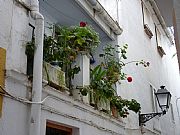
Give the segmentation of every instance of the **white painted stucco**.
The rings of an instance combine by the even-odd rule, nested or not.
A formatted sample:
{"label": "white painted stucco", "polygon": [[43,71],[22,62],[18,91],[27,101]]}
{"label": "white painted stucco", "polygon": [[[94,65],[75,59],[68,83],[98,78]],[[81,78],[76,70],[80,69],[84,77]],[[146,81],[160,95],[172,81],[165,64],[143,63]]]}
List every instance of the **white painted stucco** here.
{"label": "white painted stucco", "polygon": [[[121,96],[129,98],[135,97],[134,98],[141,102],[142,108],[142,113],[152,112],[151,97],[150,92],[150,84],[157,90],[161,85],[165,85],[168,90],[172,93],[172,101],[175,119],[175,123],[179,124],[175,102],[176,98],[178,97],[180,93],[178,91],[180,87],[179,73],[178,68],[177,59],[176,57],[172,57],[175,52],[175,46],[171,45],[168,39],[160,27],[158,22],[152,18],[152,12],[148,18],[146,13],[145,21],[149,26],[154,36],[150,40],[144,31],[143,26],[141,7],[141,1],[120,1],[121,8],[119,21],[122,26],[123,30],[122,35],[118,37],[119,44],[127,43],[129,45],[128,54],[128,61],[134,60],[138,60],[143,59],[150,62],[150,68],[145,68],[138,66],[132,64],[127,66],[125,70],[129,75],[133,77],[133,83],[122,82],[122,83],[118,91]],[[171,119],[171,113],[169,110],[168,114],[160,118],[159,120],[161,124],[161,133],[169,135],[170,134],[179,134],[179,132],[175,126]],[[164,49],[167,54],[161,58],[157,51],[157,47],[155,35],[155,28],[154,24],[155,22],[160,31],[162,40],[161,45]],[[127,126],[133,129],[137,129],[138,127],[137,122],[138,124],[137,118],[133,115],[128,118],[127,121],[128,122]],[[153,129],[153,121],[158,121],[155,119],[148,122],[146,128],[154,132]]]}
{"label": "white painted stucco", "polygon": [[119,0],[111,0],[111,2],[110,2],[106,0],[98,0],[100,3],[107,11],[115,21],[118,21],[118,13],[117,12],[119,4]]}
{"label": "white painted stucco", "polygon": [[[117,87],[118,94],[125,98],[129,99],[133,98],[140,102],[142,107],[142,113],[153,112],[150,84],[156,89],[158,89],[160,85],[165,85],[168,90],[172,93],[172,101],[174,116],[174,121],[171,117],[172,115],[170,109],[167,114],[159,118],[155,118],[148,122],[146,127],[142,129],[145,135],[179,135],[179,119],[177,115],[177,110],[175,102],[177,97],[180,97],[180,92],[177,91],[180,89],[180,81],[177,58],[172,56],[175,52],[175,47],[171,45],[168,39],[160,27],[159,29],[162,35],[162,46],[167,54],[162,59],[157,51],[154,30],[154,23],[159,24],[152,18],[152,14],[147,15],[147,22],[154,35],[150,40],[146,34],[145,34],[142,21],[141,2],[138,0],[124,1],[126,0],[119,0],[118,6],[119,14],[118,22],[123,29],[123,34],[117,37],[117,41],[113,41],[107,36],[101,37],[102,42],[97,52],[102,51],[103,46],[107,43],[118,43],[120,46],[126,43],[129,45],[128,52],[128,60],[139,60],[143,59],[150,62],[150,67],[146,68],[132,64],[126,66],[125,71],[127,74],[133,77],[133,82],[129,83],[126,80],[121,82]],[[125,119],[116,119],[111,117],[104,113],[96,111],[90,106],[81,102],[77,101],[65,93],[60,92],[50,87],[43,83],[43,100],[47,95],[52,95],[42,104],[41,125],[41,135],[45,135],[46,121],[48,120],[56,122],[73,128],[73,135],[141,135],[141,130],[138,124],[138,114],[132,113]],[[0,47],[7,49],[6,78],[6,85],[5,89],[13,95],[19,97],[30,99],[31,95],[30,83],[29,83],[26,74],[26,66],[25,43],[31,39],[31,29],[29,26],[29,22],[33,23],[32,19],[29,18],[29,12],[14,1],[10,0],[0,0],[0,15],[1,19],[0,24]],[[28,135],[30,119],[30,105],[23,103],[4,97],[3,104],[3,113],[0,119],[0,135]],[[46,22],[56,23],[58,21],[46,12],[42,10]],[[108,8],[112,10],[115,5],[114,0]],[[107,2],[105,0],[101,0],[102,5],[107,6]],[[116,12],[113,10],[112,16],[117,16]],[[107,28],[102,21],[98,24],[104,24],[103,28]],[[93,55],[98,58],[98,52]],[[99,61],[97,58],[97,64]]]}

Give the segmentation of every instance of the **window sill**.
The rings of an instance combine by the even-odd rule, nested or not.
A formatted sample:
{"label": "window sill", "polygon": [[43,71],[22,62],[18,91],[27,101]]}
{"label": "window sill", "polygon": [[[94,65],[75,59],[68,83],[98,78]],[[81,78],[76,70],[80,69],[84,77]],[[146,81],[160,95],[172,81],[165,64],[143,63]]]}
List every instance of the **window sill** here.
{"label": "window sill", "polygon": [[164,55],[166,55],[165,51],[164,50],[161,46],[157,46],[158,53],[159,53],[162,58]]}
{"label": "window sill", "polygon": [[144,24],[144,30],[146,34],[147,34],[150,39],[153,37],[153,33],[152,32],[147,24]]}

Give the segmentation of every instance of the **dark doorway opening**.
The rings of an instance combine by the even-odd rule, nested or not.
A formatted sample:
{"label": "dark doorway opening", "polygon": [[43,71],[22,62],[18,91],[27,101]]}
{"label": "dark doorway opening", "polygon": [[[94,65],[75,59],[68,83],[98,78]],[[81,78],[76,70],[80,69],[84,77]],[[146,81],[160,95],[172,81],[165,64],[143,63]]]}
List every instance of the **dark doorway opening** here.
{"label": "dark doorway opening", "polygon": [[46,131],[46,135],[72,135],[72,128],[71,128],[64,126],[49,122],[47,122]]}

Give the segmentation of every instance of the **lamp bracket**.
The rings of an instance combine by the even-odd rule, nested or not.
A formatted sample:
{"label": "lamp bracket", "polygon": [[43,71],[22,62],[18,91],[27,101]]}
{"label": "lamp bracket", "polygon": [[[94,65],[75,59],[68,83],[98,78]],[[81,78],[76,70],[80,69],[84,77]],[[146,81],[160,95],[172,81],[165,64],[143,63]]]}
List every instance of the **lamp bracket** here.
{"label": "lamp bracket", "polygon": [[139,126],[145,126],[145,123],[153,118],[158,115],[159,116],[160,116],[164,113],[151,113],[143,114],[139,113]]}

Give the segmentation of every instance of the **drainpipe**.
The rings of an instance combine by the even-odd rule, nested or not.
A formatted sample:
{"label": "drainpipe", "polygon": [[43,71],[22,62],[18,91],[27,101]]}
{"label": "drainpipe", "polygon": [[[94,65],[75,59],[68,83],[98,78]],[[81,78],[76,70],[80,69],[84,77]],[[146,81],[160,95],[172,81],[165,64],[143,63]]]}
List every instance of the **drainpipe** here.
{"label": "drainpipe", "polygon": [[115,34],[120,35],[122,32],[123,31],[120,27],[117,22],[115,22],[105,9],[103,7],[97,0],[86,0],[89,4],[95,11],[95,13],[99,14],[100,18],[110,27]]}
{"label": "drainpipe", "polygon": [[166,35],[169,39],[172,45],[173,43],[174,45],[174,39],[171,32],[169,31],[167,27],[163,17],[162,16],[158,7],[155,1],[153,0],[148,0],[151,5],[152,6],[155,13],[157,17],[157,18],[161,25]]}
{"label": "drainpipe", "polygon": [[31,104],[30,120],[30,124],[29,135],[40,135],[41,109],[41,104],[39,104],[38,103],[41,103],[42,91],[42,73],[43,55],[43,48],[44,30],[44,19],[43,15],[39,12],[39,0],[30,0],[30,4],[25,2],[21,0],[14,0],[21,5],[29,11],[30,11],[31,16],[35,21],[35,45],[34,62],[33,73],[33,77],[32,96],[32,102],[36,103],[38,104],[36,104]]}
{"label": "drainpipe", "polygon": [[[32,96],[32,102],[41,102],[42,92],[42,73],[43,55],[43,47],[44,29],[44,17],[40,14],[39,9],[39,1],[37,0],[31,0],[30,6],[30,10],[31,16],[35,21],[35,45],[34,62],[33,73],[33,77]],[[41,104],[33,104],[31,105],[30,124],[29,135],[40,135],[41,116]]]}

